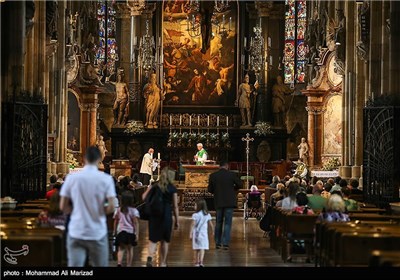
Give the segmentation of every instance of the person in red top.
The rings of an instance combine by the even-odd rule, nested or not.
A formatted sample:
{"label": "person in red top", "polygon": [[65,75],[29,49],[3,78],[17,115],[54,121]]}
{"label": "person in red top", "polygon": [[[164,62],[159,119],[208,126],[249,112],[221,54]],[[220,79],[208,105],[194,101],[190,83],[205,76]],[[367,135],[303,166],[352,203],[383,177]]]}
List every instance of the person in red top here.
{"label": "person in red top", "polygon": [[61,188],[62,184],[60,182],[56,182],[53,186],[53,189],[47,192],[45,197],[47,200],[51,200],[50,199],[55,192],[59,192]]}

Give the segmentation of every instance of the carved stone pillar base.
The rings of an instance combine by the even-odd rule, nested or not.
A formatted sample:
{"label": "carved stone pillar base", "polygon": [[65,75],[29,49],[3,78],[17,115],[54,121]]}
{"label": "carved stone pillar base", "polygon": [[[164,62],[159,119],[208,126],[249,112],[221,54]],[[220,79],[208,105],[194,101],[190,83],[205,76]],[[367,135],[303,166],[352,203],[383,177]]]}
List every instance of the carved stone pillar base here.
{"label": "carved stone pillar base", "polygon": [[363,189],[363,167],[361,164],[360,169],[360,175],[361,175],[359,179],[359,189]]}
{"label": "carved stone pillar base", "polygon": [[339,169],[339,176],[343,178],[341,179],[350,179],[352,174],[351,175],[352,170],[352,167],[350,166],[341,166]]}
{"label": "carved stone pillar base", "polygon": [[51,167],[49,172],[52,174],[57,174],[57,164],[55,162],[51,162]]}
{"label": "carved stone pillar base", "polygon": [[361,176],[361,167],[359,166],[352,166],[352,174],[351,178],[356,179],[358,180]]}
{"label": "carved stone pillar base", "polygon": [[60,173],[64,174],[68,174],[69,172],[69,164],[64,162],[59,162],[61,163],[57,163],[57,174]]}

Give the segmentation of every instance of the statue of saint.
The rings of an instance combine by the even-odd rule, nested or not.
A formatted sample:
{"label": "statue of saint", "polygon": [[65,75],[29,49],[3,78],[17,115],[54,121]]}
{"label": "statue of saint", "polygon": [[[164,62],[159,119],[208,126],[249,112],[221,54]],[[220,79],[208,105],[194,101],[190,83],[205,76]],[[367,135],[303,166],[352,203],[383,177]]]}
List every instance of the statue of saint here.
{"label": "statue of saint", "polygon": [[239,85],[238,96],[238,104],[240,109],[242,121],[242,127],[247,126],[251,127],[252,125],[251,114],[251,96],[252,92],[256,97],[257,93],[256,90],[258,89],[259,85],[258,86],[258,81],[256,81],[253,89],[252,87],[249,83],[249,76],[247,73],[244,78],[244,81]]}
{"label": "statue of saint", "polygon": [[145,127],[150,128],[158,128],[157,121],[158,113],[160,108],[161,102],[161,90],[159,86],[157,85],[156,80],[156,74],[154,73],[152,74],[151,74],[149,82],[144,86],[143,92],[145,100],[146,112],[146,120]]}
{"label": "statue of saint", "polygon": [[99,150],[100,150],[101,156],[101,161],[103,162],[104,159],[107,152],[108,152],[106,148],[105,143],[103,139],[103,136],[101,135],[99,135],[98,139],[96,144]]}
{"label": "statue of saint", "polygon": [[287,94],[293,93],[295,89],[290,89],[288,86],[283,83],[283,80],[281,76],[277,76],[277,83],[273,86],[272,91],[272,107],[273,115],[274,123],[273,121],[274,126],[279,127],[283,127],[285,123],[285,100],[284,96]]}
{"label": "statue of saint", "polygon": [[308,156],[309,148],[308,143],[307,143],[305,138],[301,138],[301,142],[298,146],[299,154],[299,159],[301,159],[304,164],[308,165]]}
{"label": "statue of saint", "polygon": [[117,74],[117,82],[110,82],[115,85],[116,89],[116,98],[113,106],[114,120],[113,125],[125,125],[128,119],[129,111],[129,91],[126,83],[122,81],[123,77],[123,69],[118,69]]}

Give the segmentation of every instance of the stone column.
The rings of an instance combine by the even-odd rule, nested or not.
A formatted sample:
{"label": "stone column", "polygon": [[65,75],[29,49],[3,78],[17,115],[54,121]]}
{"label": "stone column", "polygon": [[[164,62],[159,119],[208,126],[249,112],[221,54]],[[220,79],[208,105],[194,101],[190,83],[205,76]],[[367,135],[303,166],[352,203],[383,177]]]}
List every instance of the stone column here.
{"label": "stone column", "polygon": [[81,111],[81,127],[80,134],[81,132],[80,139],[81,139],[80,146],[80,150],[84,153],[87,147],[91,146],[96,144],[96,139],[97,117],[97,109],[99,105],[98,102],[98,92],[97,94],[98,88],[95,86],[90,86],[86,87],[80,87],[81,94],[81,103],[79,104]]}
{"label": "stone column", "polygon": [[324,104],[324,96],[328,94],[328,91],[319,89],[308,89],[301,92],[307,96],[307,105],[306,109],[308,112],[308,133],[307,140],[310,148],[309,155],[309,166],[314,169],[321,167],[322,163],[322,125],[322,115],[325,111]]}
{"label": "stone column", "polygon": [[384,1],[382,4],[381,28],[381,87],[380,94],[387,94],[389,91],[389,42],[390,42],[388,25],[387,20],[390,19],[390,4],[388,1]]}
{"label": "stone column", "polygon": [[47,64],[46,57],[46,45],[47,41],[46,34],[46,2],[38,1],[34,4],[38,6],[39,13],[38,24],[38,37],[37,60],[35,66],[37,67],[36,70],[38,74],[37,78],[38,86],[37,84],[39,90],[38,93],[41,94],[45,101],[47,101],[46,82],[47,84],[46,62]]}
{"label": "stone column", "polygon": [[400,2],[396,1],[390,1],[390,35],[389,58],[389,93],[399,96],[400,94],[400,57],[399,53],[400,39]]}
{"label": "stone column", "polygon": [[57,76],[58,78],[56,86],[57,90],[57,107],[58,111],[56,115],[57,126],[57,151],[56,160],[61,163],[64,163],[66,159],[67,139],[67,129],[68,99],[66,78],[65,67],[65,41],[66,17],[65,19],[66,1],[59,1],[58,6],[58,20],[57,27],[58,39],[57,62]]}
{"label": "stone column", "polygon": [[[352,168],[352,178],[359,180],[362,175],[361,171],[361,167],[363,163],[363,109],[365,100],[364,89],[365,84],[364,81],[365,80],[364,73],[364,66],[366,57],[359,54],[355,60],[355,121],[354,138],[355,144],[354,165]],[[356,30],[356,38],[361,38],[361,30],[358,20],[356,22],[358,27]]]}
{"label": "stone column", "polygon": [[[141,123],[142,123],[143,119],[143,105],[141,94],[141,80],[140,69],[136,68],[132,62],[130,65],[129,77],[130,76],[129,86],[130,104],[130,118]],[[130,47],[131,45],[130,54],[130,62],[134,61],[134,58],[137,62],[137,56],[136,58],[133,57],[134,53],[133,44],[136,37],[136,43],[138,44],[140,40],[141,33],[140,32],[140,12],[131,9],[130,20],[130,35],[131,40]]]}
{"label": "stone column", "polygon": [[35,68],[34,61],[34,55],[35,57],[34,50],[34,28],[32,28],[32,29],[29,33],[26,39],[26,45],[25,66],[25,89],[31,94],[33,94],[34,88],[33,80],[34,72],[34,66]]}
{"label": "stone column", "polygon": [[354,18],[355,14],[355,3],[350,1],[345,3],[346,27],[346,43],[345,72],[345,76],[343,80],[342,93],[342,160],[342,165],[340,168],[340,176],[347,179],[351,177],[351,173],[354,157],[354,107],[354,71],[355,49],[355,22]]}
{"label": "stone column", "polygon": [[256,116],[257,122],[266,122],[267,118],[270,113],[270,107],[268,103],[268,89],[267,87],[268,83],[269,65],[271,67],[269,59],[271,49],[271,45],[269,45],[268,38],[271,38],[269,27],[270,19],[270,13],[273,6],[272,2],[255,1],[255,8],[258,14],[259,20],[255,23],[261,26],[262,30],[262,36],[264,40],[264,47],[263,45],[264,53],[263,55],[265,60],[264,63],[264,68],[261,73],[259,82],[261,87],[258,89],[257,104],[255,109],[257,109],[257,114]]}
{"label": "stone column", "polygon": [[6,1],[5,3],[1,3],[2,15],[2,25],[4,22],[4,26],[2,29],[3,34],[2,51],[4,55],[2,57],[2,100],[6,99],[5,93],[10,100],[14,92],[18,93],[25,88],[24,83],[24,63],[25,41],[25,2],[19,1]]}
{"label": "stone column", "polygon": [[370,62],[369,66],[369,88],[371,92],[372,96],[377,97],[381,92],[381,60],[382,48],[381,44],[382,30],[381,26],[382,24],[382,3],[379,1],[370,1],[371,8],[370,9],[371,13],[370,22],[370,49],[369,58]]}

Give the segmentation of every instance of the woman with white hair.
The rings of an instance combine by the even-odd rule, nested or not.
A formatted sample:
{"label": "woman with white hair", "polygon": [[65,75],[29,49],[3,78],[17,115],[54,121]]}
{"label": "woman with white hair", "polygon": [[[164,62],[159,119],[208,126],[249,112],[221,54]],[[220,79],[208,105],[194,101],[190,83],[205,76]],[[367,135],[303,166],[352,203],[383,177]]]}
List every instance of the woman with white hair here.
{"label": "woman with white hair", "polygon": [[340,196],[336,194],[332,194],[329,199],[327,205],[326,211],[323,211],[318,218],[319,221],[336,222],[345,222],[350,221],[349,217],[348,215],[344,213],[346,208],[345,207],[345,203],[341,196]]}

